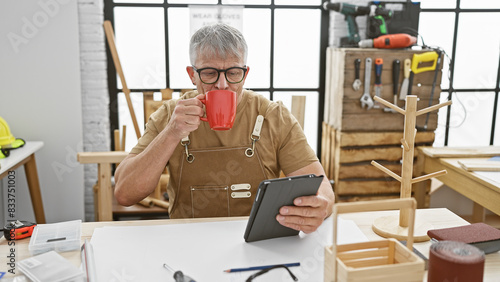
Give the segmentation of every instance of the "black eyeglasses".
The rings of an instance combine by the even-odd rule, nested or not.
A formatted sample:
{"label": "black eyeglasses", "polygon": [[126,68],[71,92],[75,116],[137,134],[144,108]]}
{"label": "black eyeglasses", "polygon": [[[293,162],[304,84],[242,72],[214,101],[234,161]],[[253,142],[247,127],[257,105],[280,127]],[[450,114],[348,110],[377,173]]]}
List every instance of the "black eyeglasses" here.
{"label": "black eyeglasses", "polygon": [[288,272],[294,281],[298,281],[298,279],[290,270],[287,266],[283,265],[277,265],[275,266],[274,266],[261,270],[258,272],[252,275],[247,278],[246,282],[250,282],[255,278],[263,274],[264,274],[273,269],[280,268],[285,268]]}
{"label": "black eyeglasses", "polygon": [[233,67],[226,69],[222,69],[210,68],[212,67],[198,69],[193,66],[193,68],[199,75],[201,81],[206,84],[213,84],[217,82],[220,76],[220,72],[224,72],[225,77],[228,82],[233,84],[240,83],[244,78],[247,71],[247,67]]}

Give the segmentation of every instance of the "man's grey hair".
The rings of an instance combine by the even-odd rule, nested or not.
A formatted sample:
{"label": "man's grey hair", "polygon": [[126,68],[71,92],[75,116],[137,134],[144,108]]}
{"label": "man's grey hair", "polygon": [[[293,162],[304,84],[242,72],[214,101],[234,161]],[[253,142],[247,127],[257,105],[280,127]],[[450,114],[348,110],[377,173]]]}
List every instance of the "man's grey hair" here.
{"label": "man's grey hair", "polygon": [[212,25],[204,26],[194,33],[190,41],[190,60],[192,65],[194,66],[198,55],[202,54],[209,57],[218,57],[222,59],[226,59],[232,57],[236,57],[243,60],[243,63],[246,64],[248,49],[246,42],[241,32],[235,28],[223,23],[218,23]]}

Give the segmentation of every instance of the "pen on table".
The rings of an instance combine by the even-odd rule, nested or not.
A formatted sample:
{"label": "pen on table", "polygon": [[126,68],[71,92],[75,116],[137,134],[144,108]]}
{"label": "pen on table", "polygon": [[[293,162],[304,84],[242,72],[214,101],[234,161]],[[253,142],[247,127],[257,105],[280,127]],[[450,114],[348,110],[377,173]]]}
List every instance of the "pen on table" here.
{"label": "pen on table", "polygon": [[224,272],[230,273],[231,272],[236,272],[249,271],[260,270],[270,268],[276,266],[284,266],[289,267],[300,266],[300,262],[296,262],[298,263],[279,264],[271,265],[258,266],[243,268],[236,268],[224,270]]}

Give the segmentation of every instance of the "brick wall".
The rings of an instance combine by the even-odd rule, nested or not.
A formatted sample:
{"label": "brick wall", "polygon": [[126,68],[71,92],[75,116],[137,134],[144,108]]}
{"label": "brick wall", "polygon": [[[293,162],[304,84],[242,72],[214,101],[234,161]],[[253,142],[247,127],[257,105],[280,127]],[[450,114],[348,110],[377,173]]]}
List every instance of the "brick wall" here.
{"label": "brick wall", "polygon": [[[107,79],[107,66],[104,31],[102,26],[104,19],[104,5],[103,0],[78,0],[79,31],[80,45],[81,81],[82,102],[83,142],[83,151],[110,151],[109,97]],[[93,186],[97,180],[97,165],[93,164],[85,165],[84,171],[85,203],[85,221],[94,221],[94,211]]]}

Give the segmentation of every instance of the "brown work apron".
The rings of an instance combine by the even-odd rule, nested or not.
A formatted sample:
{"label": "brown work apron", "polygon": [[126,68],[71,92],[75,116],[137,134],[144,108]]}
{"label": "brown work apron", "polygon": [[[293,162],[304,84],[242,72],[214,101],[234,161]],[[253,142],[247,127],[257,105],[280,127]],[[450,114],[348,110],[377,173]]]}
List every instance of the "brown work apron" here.
{"label": "brown work apron", "polygon": [[260,114],[256,121],[256,126],[250,136],[250,142],[247,146],[207,148],[192,150],[188,149],[189,139],[185,138],[181,144],[185,147],[185,151],[182,155],[178,184],[176,188],[175,200],[170,213],[170,218],[189,218],[212,217],[243,216],[249,215],[251,210],[257,189],[261,181],[267,179],[256,145],[260,137],[260,128],[256,129],[260,119],[261,127],[264,119]]}

